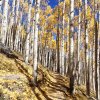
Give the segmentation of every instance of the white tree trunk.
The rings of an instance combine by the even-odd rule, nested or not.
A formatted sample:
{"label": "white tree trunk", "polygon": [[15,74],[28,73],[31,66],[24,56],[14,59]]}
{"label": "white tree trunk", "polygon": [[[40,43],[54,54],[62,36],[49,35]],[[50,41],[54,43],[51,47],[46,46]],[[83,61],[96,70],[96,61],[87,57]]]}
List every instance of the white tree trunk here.
{"label": "white tree trunk", "polygon": [[65,68],[64,63],[64,58],[65,54],[64,51],[65,53],[64,48],[64,32],[65,20],[65,15],[64,17],[65,9],[65,0],[64,0],[63,9],[63,28],[62,32],[61,45],[61,63],[62,71],[61,72],[64,76],[64,68],[65,70],[64,66]]}
{"label": "white tree trunk", "polygon": [[[73,34],[74,30],[73,24],[74,12],[74,0],[71,0],[71,34]],[[73,36],[69,38],[71,38],[71,56],[73,56],[74,48],[74,40]]]}
{"label": "white tree trunk", "polygon": [[2,0],[0,2],[0,11],[1,13],[2,1]]}
{"label": "white tree trunk", "polygon": [[15,44],[14,43],[15,49],[15,50],[19,51],[18,48],[18,44],[20,36],[21,29],[21,25],[22,15],[22,11],[20,11],[20,19],[19,19],[17,28],[16,33]]}
{"label": "white tree trunk", "polygon": [[15,20],[17,25],[18,21],[19,13],[19,8],[20,0],[17,0],[17,4],[16,11],[16,19]]}
{"label": "white tree trunk", "polygon": [[34,56],[33,60],[34,72],[34,82],[36,86],[37,82],[37,75],[38,63],[37,59],[38,57],[38,53],[37,55],[38,51],[38,36],[39,28],[38,30],[39,18],[39,10],[40,4],[40,0],[36,0],[36,4],[35,15],[35,28],[34,41],[34,51],[33,49]]}
{"label": "white tree trunk", "polygon": [[[17,5],[16,5],[16,25],[17,25],[17,30],[16,30],[16,37],[15,37],[15,41],[14,41],[14,48],[15,50],[18,50],[18,40],[19,40],[19,35],[20,35],[21,21],[22,20],[22,11],[19,12],[19,3],[20,3],[20,0],[17,0]],[[20,18],[20,19],[19,19]],[[19,19],[19,20],[18,19]]]}
{"label": "white tree trunk", "polygon": [[12,28],[13,23],[14,25],[15,13],[15,0],[13,0],[12,8],[12,12],[11,23],[10,24]]}
{"label": "white tree trunk", "polygon": [[94,60],[95,62],[95,52],[94,54],[95,48],[93,44],[93,89],[95,92],[95,67],[94,62],[95,64]]}
{"label": "white tree trunk", "polygon": [[3,13],[2,26],[1,35],[1,39],[0,39],[3,44],[5,44],[7,31],[8,19],[7,21],[8,9],[8,0],[5,0]]}
{"label": "white tree trunk", "polygon": [[12,15],[10,19],[10,34],[9,32],[10,36],[10,39],[11,43],[10,44],[10,48],[13,49],[13,42],[14,44],[13,40],[13,36],[14,32],[13,34],[13,29],[15,17],[15,0],[13,0],[12,7],[11,15],[12,13]]}
{"label": "white tree trunk", "polygon": [[81,37],[81,18],[80,11],[81,13],[81,8],[79,8],[79,25],[78,38],[78,60],[79,64],[78,62],[79,67],[78,76],[78,84],[82,84],[80,82],[81,78],[80,76],[81,72],[80,74],[81,71],[81,67],[80,56],[80,49]]}
{"label": "white tree trunk", "polygon": [[[99,100],[100,100],[100,57],[99,59],[100,55],[100,43],[99,45],[100,41],[100,10],[99,13],[99,24],[98,37],[98,96]],[[100,9],[100,6],[99,7]]]}
{"label": "white tree trunk", "polygon": [[29,7],[28,18],[27,31],[26,39],[25,48],[25,61],[28,65],[29,57],[29,49],[30,45],[29,47],[30,41],[30,27],[31,15],[31,4],[29,4]]}
{"label": "white tree trunk", "polygon": [[69,34],[72,34],[72,37],[70,37],[71,39],[71,48],[70,46],[71,54],[71,64],[69,65],[72,65],[68,67],[71,67],[70,80],[70,94],[73,94],[75,89],[74,87],[75,75],[75,69],[76,69],[74,65],[73,64],[74,60],[73,62],[74,58],[73,59],[74,55],[74,33],[73,35],[74,31],[73,21],[74,17],[74,0],[71,0],[71,17],[70,21],[71,19],[71,24],[70,29],[71,27],[71,33]]}

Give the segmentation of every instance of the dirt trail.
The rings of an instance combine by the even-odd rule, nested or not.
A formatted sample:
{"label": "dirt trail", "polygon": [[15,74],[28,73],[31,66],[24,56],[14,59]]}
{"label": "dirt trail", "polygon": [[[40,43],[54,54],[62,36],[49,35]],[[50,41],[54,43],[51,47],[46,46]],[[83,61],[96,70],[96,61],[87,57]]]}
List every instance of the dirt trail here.
{"label": "dirt trail", "polygon": [[77,93],[73,96],[70,96],[69,91],[69,78],[65,77],[62,76],[56,73],[49,71],[45,68],[40,65],[39,64],[38,79],[38,85],[39,86],[35,87],[32,81],[33,79],[32,75],[33,71],[33,69],[32,67],[25,64],[25,63],[18,59],[14,58],[10,58],[3,54],[0,54],[0,100],[88,100],[86,96],[81,93],[83,92]]}

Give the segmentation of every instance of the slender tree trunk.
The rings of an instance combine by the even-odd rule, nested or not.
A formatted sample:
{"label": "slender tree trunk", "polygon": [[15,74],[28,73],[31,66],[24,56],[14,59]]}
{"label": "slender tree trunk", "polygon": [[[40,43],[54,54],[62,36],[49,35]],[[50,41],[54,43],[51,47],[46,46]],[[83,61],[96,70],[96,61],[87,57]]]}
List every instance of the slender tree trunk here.
{"label": "slender tree trunk", "polygon": [[[78,72],[78,84],[81,84],[80,79],[81,81],[81,75],[80,77],[81,71],[81,67],[80,54],[80,49],[81,37],[81,16],[80,11],[81,13],[81,8],[79,8],[79,25],[78,29],[79,27],[78,36],[78,67],[79,65]],[[79,7],[80,7],[80,6],[79,5]]]}
{"label": "slender tree trunk", "polygon": [[86,42],[87,28],[87,21],[86,23],[87,19],[86,21],[87,8],[87,0],[85,0],[83,4],[84,4],[84,67],[85,71],[84,69],[85,73],[85,79],[86,87],[86,91],[87,95],[89,95],[88,90],[87,86],[88,88],[88,82],[87,79],[88,81],[87,77],[88,79],[87,75],[88,71],[87,73],[87,46]]}
{"label": "slender tree trunk", "polygon": [[71,27],[70,25],[71,29],[71,33],[69,33],[73,36],[69,38],[71,38],[71,48],[70,46],[71,50],[71,62],[70,67],[71,67],[70,80],[70,94],[73,94],[74,92],[74,87],[75,75],[75,71],[76,69],[75,68],[73,58],[74,60],[74,33],[73,35],[74,31],[73,21],[74,17],[74,0],[71,0]]}
{"label": "slender tree trunk", "polygon": [[1,13],[2,4],[2,0],[0,2],[0,11]]}
{"label": "slender tree trunk", "polygon": [[95,63],[94,65],[95,61],[95,38],[94,36],[93,43],[93,64],[92,62],[93,66],[93,88],[95,92]]}
{"label": "slender tree trunk", "polygon": [[18,48],[18,43],[20,42],[20,38],[21,26],[22,15],[22,11],[20,11],[20,20],[19,20],[16,32],[15,44],[14,44],[16,52],[17,51],[19,51]]}
{"label": "slender tree trunk", "polygon": [[15,15],[15,0],[13,0],[12,9],[11,15],[12,13],[10,25],[11,30],[10,28],[11,32],[10,34],[11,34],[10,40],[11,38],[11,44],[10,48],[13,49],[14,40],[13,42],[14,38],[13,37],[15,33],[14,34],[14,30],[15,26],[14,28]]}
{"label": "slender tree trunk", "polygon": [[69,64],[68,53],[69,55],[68,48],[69,48],[68,46],[69,44],[68,43],[69,39],[68,41],[69,37],[69,17],[68,20],[67,31],[68,29],[67,33],[67,37],[66,46],[66,53],[65,66],[65,75],[67,75],[68,69],[68,64],[69,66],[68,62]]}
{"label": "slender tree trunk", "polygon": [[59,13],[60,13],[59,10],[59,6],[60,0],[59,0],[58,7],[58,20],[57,33],[57,37],[56,41],[57,45],[57,72],[60,73],[60,51],[59,48],[60,50],[59,45],[59,16],[60,18]]}
{"label": "slender tree trunk", "polygon": [[16,12],[15,23],[18,24],[19,12],[20,0],[16,0],[17,5],[16,10]]}
{"label": "slender tree trunk", "polygon": [[7,31],[8,22],[7,18],[8,12],[8,0],[5,0],[4,5],[3,15],[2,24],[1,37],[0,41],[4,44],[5,44]]}
{"label": "slender tree trunk", "polygon": [[31,4],[30,2],[29,7],[28,18],[28,22],[27,26],[28,24],[27,28],[27,32],[25,44],[25,63],[27,63],[28,65],[29,57],[29,49],[30,45],[29,47],[30,41],[30,27],[31,15]]}
{"label": "slender tree trunk", "polygon": [[63,28],[62,33],[61,46],[61,54],[62,52],[61,57],[61,63],[62,61],[61,65],[62,69],[62,74],[64,75],[65,66],[64,65],[65,54],[64,51],[65,53],[64,48],[64,31],[65,19],[64,13],[65,11],[65,0],[64,0],[63,9]]}
{"label": "slender tree trunk", "polygon": [[96,19],[95,20],[96,14],[95,10],[96,6],[95,8],[96,3],[95,0],[94,1],[94,26],[95,40],[95,84],[96,98],[98,100],[99,99],[98,96],[99,98],[98,89],[98,84],[99,86],[98,81],[98,31]]}
{"label": "slender tree trunk", "polygon": [[71,20],[69,16],[69,31],[68,42],[69,42],[68,47],[69,51],[68,56],[68,66],[67,75],[69,75],[71,71],[71,67],[70,69],[71,63],[71,50],[70,46],[71,42],[70,37],[71,39],[71,33],[70,28]]}
{"label": "slender tree trunk", "polygon": [[[99,45],[100,41],[100,10],[99,13],[99,25],[98,38],[98,75],[99,73],[98,78],[98,96],[99,100],[100,100],[100,43]],[[99,7],[100,9],[100,4]]]}
{"label": "slender tree trunk", "polygon": [[98,96],[98,62],[96,61],[98,61],[97,57],[98,51],[98,33],[97,26],[97,22],[95,22],[95,83],[96,95],[97,100],[99,99]]}
{"label": "slender tree trunk", "polygon": [[31,44],[32,50],[30,51],[33,57],[33,53],[34,49],[33,51],[34,47],[34,39],[35,27],[35,12],[34,14],[33,21],[32,25],[33,23],[32,32],[30,36],[31,38]]}
{"label": "slender tree trunk", "polygon": [[37,55],[38,51],[38,36],[39,28],[38,30],[39,18],[39,10],[40,4],[40,0],[36,0],[36,4],[35,13],[35,28],[34,41],[34,45],[35,43],[34,48],[34,52],[33,50],[34,56],[33,60],[34,72],[34,84],[37,85],[37,73],[38,67],[38,63],[37,59],[38,59]]}
{"label": "slender tree trunk", "polygon": [[[19,6],[20,6],[19,3],[20,3],[20,0],[17,0],[17,4],[16,4],[16,16],[15,17],[16,19],[15,19],[15,22],[17,26],[17,30],[16,30],[15,38],[16,37],[14,41],[14,50],[17,50],[18,49],[18,38],[19,38],[19,34],[20,34],[20,27],[21,27],[22,14],[23,12],[21,11],[19,12]],[[20,16],[20,17],[19,17]],[[20,18],[20,19],[19,18]],[[19,20],[18,20],[19,19]]]}

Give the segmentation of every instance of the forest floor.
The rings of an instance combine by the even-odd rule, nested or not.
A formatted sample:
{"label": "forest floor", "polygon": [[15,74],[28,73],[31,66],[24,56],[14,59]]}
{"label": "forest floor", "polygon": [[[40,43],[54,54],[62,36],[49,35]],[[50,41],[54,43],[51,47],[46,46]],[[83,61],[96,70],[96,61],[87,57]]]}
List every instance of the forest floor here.
{"label": "forest floor", "polygon": [[85,87],[83,86],[76,86],[76,91],[74,95],[72,96],[70,96],[69,91],[69,78],[67,77],[62,76],[49,70],[45,68],[40,65],[39,64],[38,79],[38,85],[39,86],[35,87],[32,81],[33,79],[32,75],[33,71],[33,67],[25,64],[20,56],[18,57],[15,56],[11,57],[10,57],[5,54],[0,53],[0,100],[91,100],[93,99],[89,99],[85,94]]}

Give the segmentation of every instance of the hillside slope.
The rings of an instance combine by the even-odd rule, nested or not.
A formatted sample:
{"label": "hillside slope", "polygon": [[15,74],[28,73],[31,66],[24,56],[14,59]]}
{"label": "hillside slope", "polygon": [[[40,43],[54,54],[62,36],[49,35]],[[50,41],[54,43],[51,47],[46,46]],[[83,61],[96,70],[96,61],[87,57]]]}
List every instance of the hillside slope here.
{"label": "hillside slope", "polygon": [[[32,74],[33,69],[32,67],[27,65],[17,57],[18,58],[11,57],[7,57],[7,55],[3,54],[0,53],[0,100],[88,100],[85,94],[85,90],[78,87],[77,88],[76,94],[72,96],[70,96],[69,91],[69,79],[66,77],[64,77],[56,73],[49,71],[45,68],[44,68],[40,65],[39,64],[38,79],[38,85],[39,86],[35,87],[32,81],[33,79]],[[92,100],[91,98],[90,100]]]}

